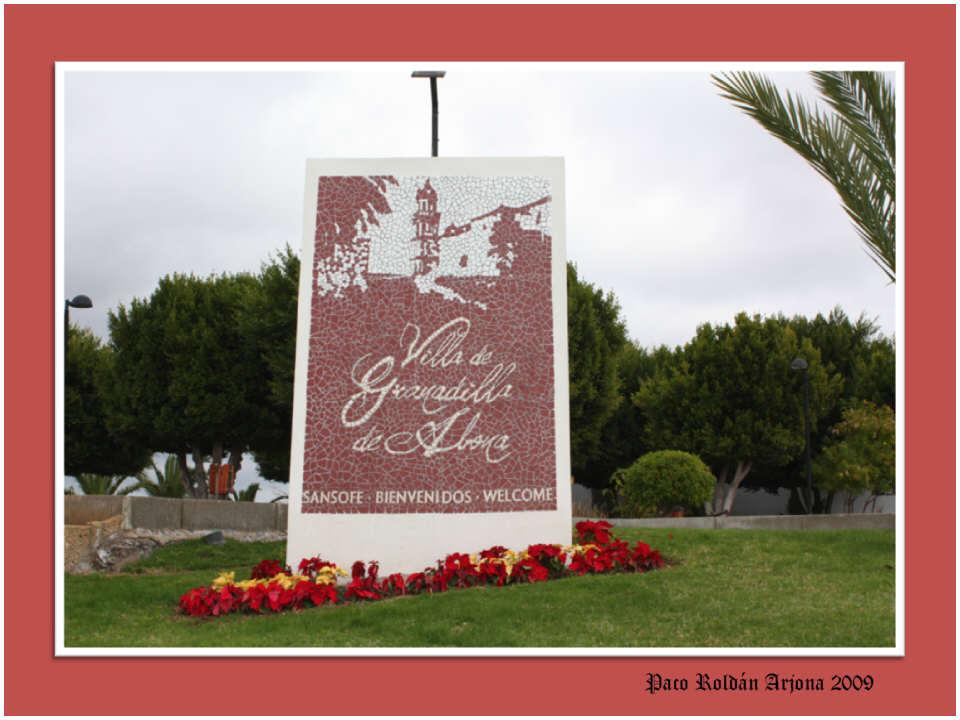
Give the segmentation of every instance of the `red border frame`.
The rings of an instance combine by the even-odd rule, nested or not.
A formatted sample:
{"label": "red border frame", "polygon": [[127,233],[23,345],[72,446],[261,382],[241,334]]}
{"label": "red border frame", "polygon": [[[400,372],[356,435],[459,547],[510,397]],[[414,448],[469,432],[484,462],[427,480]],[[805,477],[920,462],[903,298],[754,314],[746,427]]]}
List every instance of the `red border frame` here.
{"label": "red border frame", "polygon": [[[6,478],[5,711],[9,714],[191,714],[455,712],[593,714],[954,714],[955,701],[955,488],[953,484],[955,329],[955,8],[951,6],[519,6],[332,6],[20,6],[5,6],[5,168]],[[53,659],[53,575],[45,569],[53,557],[53,80],[54,60],[424,60],[885,60],[906,62],[906,236],[906,368],[907,478],[925,485],[906,509],[906,657],[877,659],[632,659],[389,659]],[[871,672],[877,680],[869,694],[646,695],[638,689],[647,670],[666,672]],[[189,677],[212,676],[227,679],[246,673],[269,692],[210,692],[208,682],[190,684]],[[292,697],[298,688],[329,693],[306,704],[276,704],[277,688]],[[462,691],[488,685],[503,699],[495,704]],[[364,28],[363,42],[337,28]]]}

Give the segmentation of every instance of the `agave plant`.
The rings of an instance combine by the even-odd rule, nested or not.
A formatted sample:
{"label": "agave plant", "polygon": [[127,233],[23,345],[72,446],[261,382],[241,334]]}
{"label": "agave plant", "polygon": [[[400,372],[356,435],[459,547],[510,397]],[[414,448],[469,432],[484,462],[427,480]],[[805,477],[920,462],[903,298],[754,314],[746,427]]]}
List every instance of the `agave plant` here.
{"label": "agave plant", "polygon": [[129,489],[130,492],[140,489],[144,490],[150,495],[155,497],[180,498],[184,496],[186,492],[182,479],[182,474],[176,456],[168,454],[162,472],[151,459],[151,467],[153,471],[154,478],[142,471],[136,475],[137,484]]}
{"label": "agave plant", "polygon": [[896,268],[896,171],[895,134],[896,120],[895,97],[892,83],[879,72],[820,72],[810,73],[831,113],[810,105],[788,92],[783,95],[767,77],[753,72],[737,72],[711,76],[723,96],[803,157],[816,171],[833,185],[864,244],[869,256],[894,283]]}

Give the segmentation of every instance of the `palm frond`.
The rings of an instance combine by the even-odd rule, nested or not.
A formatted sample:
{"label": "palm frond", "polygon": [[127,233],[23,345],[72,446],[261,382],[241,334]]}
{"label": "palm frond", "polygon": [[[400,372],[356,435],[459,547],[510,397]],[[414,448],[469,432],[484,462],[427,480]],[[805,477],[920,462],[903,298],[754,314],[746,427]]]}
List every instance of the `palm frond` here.
{"label": "palm frond", "polygon": [[128,490],[118,492],[120,487],[127,478],[125,475],[106,475],[90,473],[80,473],[75,478],[80,489],[84,495],[102,495],[125,494]]}
{"label": "palm frond", "polygon": [[892,99],[892,89],[878,73],[862,72],[813,72],[813,78],[828,105],[835,111],[842,120],[862,153],[869,161],[888,195],[895,196],[895,105]]}
{"label": "palm frond", "polygon": [[833,113],[828,114],[788,92],[782,93],[766,76],[749,72],[736,72],[712,76],[712,80],[723,96],[804,158],[818,173],[832,184],[840,198],[844,209],[853,222],[868,255],[893,283],[896,269],[895,142],[895,108],[892,88],[879,73],[814,73],[814,79]]}
{"label": "palm frond", "polygon": [[247,488],[241,491],[233,491],[235,499],[242,502],[254,502],[260,486],[260,483],[251,483]]}
{"label": "palm frond", "polygon": [[124,494],[142,489],[146,491],[150,496],[172,498],[182,498],[186,493],[182,480],[180,468],[175,455],[168,455],[162,472],[152,460],[150,464],[153,472],[153,477],[143,470],[135,476],[138,481],[136,485],[124,491]]}

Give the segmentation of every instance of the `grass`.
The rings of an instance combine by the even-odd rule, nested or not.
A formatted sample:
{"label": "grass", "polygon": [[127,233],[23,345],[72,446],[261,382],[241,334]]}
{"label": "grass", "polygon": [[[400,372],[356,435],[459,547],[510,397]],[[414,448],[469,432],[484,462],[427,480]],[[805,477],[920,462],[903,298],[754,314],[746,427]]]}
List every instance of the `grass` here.
{"label": "grass", "polygon": [[311,646],[474,647],[869,647],[894,645],[894,535],[892,531],[809,531],[620,529],[617,534],[627,540],[646,540],[676,564],[652,573],[571,578],[539,584],[457,590],[434,596],[403,597],[376,603],[316,608],[276,615],[239,615],[213,620],[192,619],[175,614],[176,601],[187,588],[207,584],[220,569],[230,569],[245,578],[254,563],[266,557],[283,557],[283,543],[242,543],[228,540],[224,546],[207,546],[196,540],[168,545],[119,574],[66,575],[65,589],[65,644],[69,647]]}

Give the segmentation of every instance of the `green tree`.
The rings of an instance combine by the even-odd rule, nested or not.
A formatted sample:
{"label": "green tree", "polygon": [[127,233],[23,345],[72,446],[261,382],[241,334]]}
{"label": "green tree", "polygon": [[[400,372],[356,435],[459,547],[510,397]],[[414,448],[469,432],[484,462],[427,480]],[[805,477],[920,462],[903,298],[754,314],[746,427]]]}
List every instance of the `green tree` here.
{"label": "green tree", "polygon": [[617,469],[628,465],[649,450],[644,437],[645,418],[640,409],[630,400],[639,388],[642,381],[654,375],[658,369],[672,362],[673,351],[664,346],[649,351],[628,340],[616,358],[619,404],[600,430],[602,441],[596,451],[589,458],[584,469],[577,476],[577,482],[592,488],[601,489],[609,485],[612,473]]}
{"label": "green tree", "polygon": [[896,270],[896,167],[895,134],[896,120],[895,97],[892,82],[877,72],[820,72],[810,73],[824,101],[832,112],[827,112],[789,93],[783,93],[765,76],[751,72],[737,72],[712,76],[713,81],[724,96],[800,155],[834,186],[869,255],[893,283]]}
{"label": "green tree", "polygon": [[[822,364],[830,376],[838,375],[843,379],[842,389],[834,402],[830,404],[811,436],[812,455],[816,458],[830,437],[830,428],[840,422],[845,409],[866,400],[879,405],[895,406],[895,349],[893,340],[880,334],[878,326],[863,316],[853,321],[838,307],[827,315],[819,314],[812,318],[801,317],[781,318],[785,325],[793,329],[800,341],[809,340],[820,353]],[[805,482],[805,464],[802,456],[783,467],[756,467],[747,485],[775,491],[781,487],[795,488]],[[814,512],[829,512],[833,499],[829,491],[814,484]]]}
{"label": "green tree", "polygon": [[109,362],[109,349],[102,347],[100,341],[91,331],[70,325],[68,332],[65,360],[64,401],[65,473],[75,477],[83,473],[97,475],[133,475],[147,465],[150,455],[148,447],[129,435],[108,431],[105,410],[98,381]]}
{"label": "green tree", "polygon": [[624,321],[621,317],[619,304],[612,293],[606,293],[579,278],[574,265],[567,264],[567,286],[569,369],[569,399],[572,469],[575,476],[585,471],[591,459],[601,456],[604,441],[603,429],[621,402],[617,369],[618,358],[627,341]]}
{"label": "green tree", "polygon": [[145,446],[176,455],[186,493],[202,498],[208,494],[206,461],[216,466],[227,461],[237,469],[243,452],[256,442],[266,423],[268,375],[256,349],[241,332],[240,314],[249,304],[249,296],[258,292],[258,281],[248,274],[200,278],[184,275],[165,276],[149,299],[132,301],[129,307],[121,306],[109,316],[111,357],[108,402],[108,424],[117,432],[135,434]]}
{"label": "green tree", "polygon": [[[826,315],[818,313],[814,318],[795,316],[785,320],[801,340],[809,339],[820,352],[822,362],[829,372],[840,374],[844,380],[843,390],[838,399],[838,406],[861,400],[868,400],[876,404],[895,406],[895,349],[893,340],[881,334],[879,326],[862,314],[856,321],[851,320],[839,306]],[[839,421],[839,415],[843,408],[839,406],[834,416],[827,418],[830,425]]]}
{"label": "green tree", "polygon": [[241,316],[242,332],[249,340],[258,354],[267,374],[267,394],[262,431],[252,449],[261,477],[287,483],[289,476],[289,456],[291,441],[294,371],[295,363],[300,261],[288,245],[262,266],[258,278],[258,291],[247,296],[248,304]]}
{"label": "green tree", "polygon": [[830,492],[844,491],[847,495],[847,511],[852,513],[854,500],[859,494],[870,493],[874,499],[879,495],[894,491],[896,466],[896,447],[894,411],[889,407],[876,405],[868,401],[863,401],[844,410],[841,421],[830,430],[831,439],[814,464],[814,476],[819,486]]}
{"label": "green tree", "polygon": [[708,463],[718,480],[712,508],[713,513],[730,513],[737,491],[754,466],[783,466],[800,455],[804,446],[802,403],[798,374],[789,367],[792,360],[800,355],[808,361],[812,400],[811,413],[814,424],[823,416],[839,393],[842,381],[839,375],[830,376],[820,362],[820,354],[809,340],[799,341],[795,332],[776,317],[764,319],[739,313],[733,325],[701,325],[693,339],[678,352],[676,361],[643,382],[633,399],[647,417],[646,438],[651,448],[682,450],[696,454]]}

